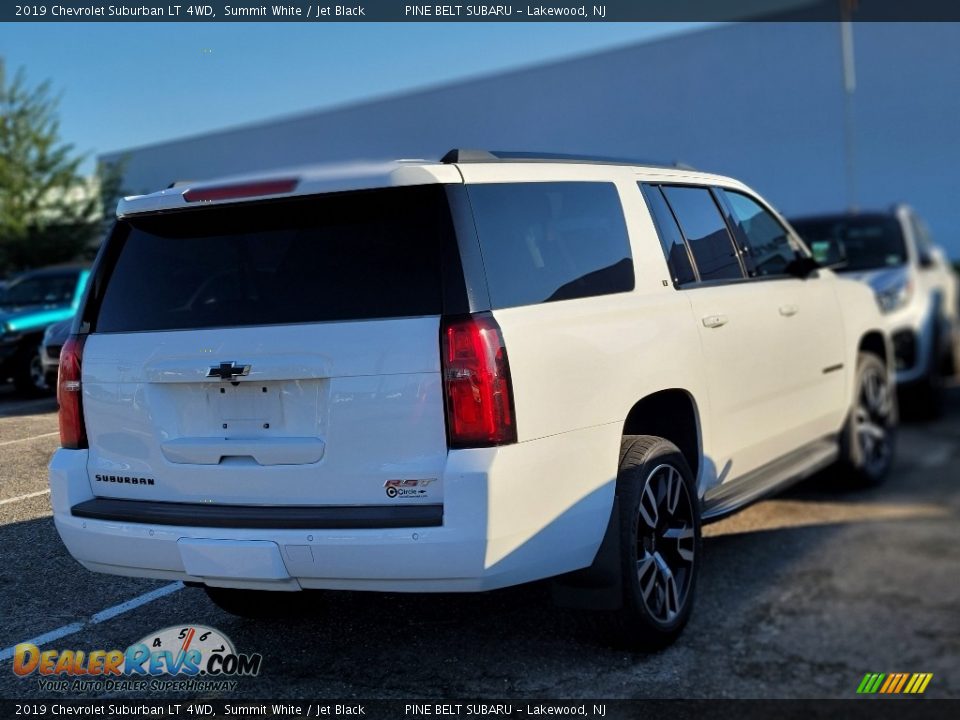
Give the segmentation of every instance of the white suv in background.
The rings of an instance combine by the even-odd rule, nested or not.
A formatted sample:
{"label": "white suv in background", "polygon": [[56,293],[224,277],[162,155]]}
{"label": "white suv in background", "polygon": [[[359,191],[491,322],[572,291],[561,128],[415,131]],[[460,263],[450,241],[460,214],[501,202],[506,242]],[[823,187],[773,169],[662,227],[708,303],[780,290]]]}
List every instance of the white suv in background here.
{"label": "white suv in background", "polygon": [[875,291],[877,301],[886,318],[885,325],[892,339],[897,371],[896,376],[904,403],[913,402],[921,413],[930,416],[939,415],[943,407],[945,378],[956,373],[957,347],[960,343],[960,318],[958,314],[958,278],[942,250],[933,244],[925,224],[909,206],[899,204],[886,212],[841,213],[794,219],[792,223],[817,256],[828,262],[844,262],[837,269],[847,277],[865,282]]}
{"label": "white suv in background", "polygon": [[688,620],[701,556],[701,522],[716,519],[839,460],[858,483],[878,483],[890,467],[894,446],[893,358],[871,290],[819,267],[787,223],[748,187],[724,177],[670,167],[478,151],[452,151],[440,162],[406,161],[195,184],[122,200],[115,229],[101,252],[75,332],[62,350],[59,386],[62,443],[49,468],[57,531],[74,557],[92,571],[199,583],[222,608],[244,615],[279,605],[261,592],[318,589],[430,592],[482,591],[554,576],[559,601],[593,607],[592,617],[619,643],[656,648],[672,640]]}

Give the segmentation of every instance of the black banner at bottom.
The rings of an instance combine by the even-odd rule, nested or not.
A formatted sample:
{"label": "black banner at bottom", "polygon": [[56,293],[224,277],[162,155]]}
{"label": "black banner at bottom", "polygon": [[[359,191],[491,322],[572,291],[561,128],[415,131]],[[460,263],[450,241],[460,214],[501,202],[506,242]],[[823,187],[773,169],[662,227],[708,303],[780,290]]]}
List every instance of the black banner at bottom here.
{"label": "black banner at bottom", "polygon": [[761,719],[784,720],[835,719],[842,720],[937,720],[960,717],[960,700],[900,697],[841,700],[469,700],[236,700],[34,700],[30,701],[0,700],[0,718],[56,717],[87,718],[242,718],[257,717],[280,718],[372,718],[384,720],[438,718],[457,720],[464,718],[588,718],[602,720],[675,720],[689,718],[699,720],[757,720]]}

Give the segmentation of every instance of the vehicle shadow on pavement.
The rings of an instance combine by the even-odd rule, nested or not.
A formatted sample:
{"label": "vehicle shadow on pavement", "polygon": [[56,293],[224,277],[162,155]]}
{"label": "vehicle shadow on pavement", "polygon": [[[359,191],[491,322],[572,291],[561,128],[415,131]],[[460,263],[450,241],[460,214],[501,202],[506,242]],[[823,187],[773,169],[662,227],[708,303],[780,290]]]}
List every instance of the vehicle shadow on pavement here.
{"label": "vehicle shadow on pavement", "polygon": [[28,398],[16,395],[10,392],[0,392],[0,417],[8,418],[39,415],[48,413],[52,414],[57,411],[58,407],[55,397]]}

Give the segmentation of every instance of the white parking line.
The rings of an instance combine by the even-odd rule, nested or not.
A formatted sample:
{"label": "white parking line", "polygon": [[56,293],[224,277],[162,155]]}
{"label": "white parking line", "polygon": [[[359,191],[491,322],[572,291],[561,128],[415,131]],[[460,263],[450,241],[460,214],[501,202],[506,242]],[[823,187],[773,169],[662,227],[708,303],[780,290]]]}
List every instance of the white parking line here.
{"label": "white parking line", "polygon": [[44,495],[49,494],[50,490],[48,489],[43,490],[14,497],[2,500],[0,500],[0,506]]}
{"label": "white parking line", "polygon": [[59,430],[54,432],[46,433],[13,440],[6,441],[0,442],[0,446],[4,446],[22,442],[30,441],[31,440],[59,435]]}
{"label": "white parking line", "polygon": [[[44,634],[25,641],[24,642],[39,646],[46,644],[80,631],[85,624],[80,622],[67,625]],[[4,661],[13,657],[16,646],[13,646],[0,651],[0,661]]]}
{"label": "white parking line", "polygon": [[131,610],[178,591],[184,587],[183,583],[178,581],[144,594],[120,604],[99,612],[92,616],[90,622],[92,624],[99,624]]}
{"label": "white parking line", "polygon": [[[79,632],[88,625],[101,623],[158,599],[172,594],[184,588],[183,583],[178,581],[149,592],[94,614],[88,621],[71,623],[31,639],[23,641],[39,647],[59,639]],[[0,662],[11,659],[14,655],[16,645],[0,650]]]}

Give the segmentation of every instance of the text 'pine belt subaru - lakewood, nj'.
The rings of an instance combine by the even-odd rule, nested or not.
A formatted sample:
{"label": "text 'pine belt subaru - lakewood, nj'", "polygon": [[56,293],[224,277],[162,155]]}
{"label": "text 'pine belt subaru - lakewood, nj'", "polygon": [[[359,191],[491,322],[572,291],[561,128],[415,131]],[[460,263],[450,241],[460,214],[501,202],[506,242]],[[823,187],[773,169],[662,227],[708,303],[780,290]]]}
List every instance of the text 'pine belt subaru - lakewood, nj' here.
{"label": "text 'pine belt subaru - lakewood, nj'", "polygon": [[551,577],[560,603],[589,607],[591,622],[621,643],[655,648],[675,638],[689,617],[701,557],[700,526],[838,461],[859,484],[878,483],[891,466],[896,418],[892,354],[872,291],[817,264],[789,225],[751,190],[734,180],[684,169],[578,158],[459,150],[440,160],[372,164],[190,185],[121,201],[116,226],[97,259],[84,304],[60,359],[61,447],[51,460],[50,479],[56,526],[71,554],[91,571],[200,583],[218,605],[236,613],[263,611],[263,590],[481,591]]}

